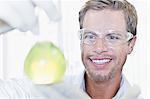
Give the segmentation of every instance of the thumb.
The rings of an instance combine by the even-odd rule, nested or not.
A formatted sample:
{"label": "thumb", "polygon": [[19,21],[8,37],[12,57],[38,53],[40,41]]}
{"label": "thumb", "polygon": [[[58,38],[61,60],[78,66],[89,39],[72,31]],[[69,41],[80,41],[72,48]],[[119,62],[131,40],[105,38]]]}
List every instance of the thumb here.
{"label": "thumb", "polygon": [[7,24],[7,23],[2,20],[0,20],[0,35],[7,32],[8,31],[12,29],[12,27]]}
{"label": "thumb", "polygon": [[122,99],[136,99],[136,97],[140,94],[140,90],[139,86],[135,85],[131,87],[130,87],[123,96],[124,97],[119,98]]}

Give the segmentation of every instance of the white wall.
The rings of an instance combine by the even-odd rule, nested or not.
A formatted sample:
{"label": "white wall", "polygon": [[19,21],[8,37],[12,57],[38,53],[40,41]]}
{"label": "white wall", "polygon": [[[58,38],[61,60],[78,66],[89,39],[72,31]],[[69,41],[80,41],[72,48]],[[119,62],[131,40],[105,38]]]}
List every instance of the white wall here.
{"label": "white wall", "polygon": [[[78,21],[78,12],[81,7],[83,0],[63,0],[60,2],[61,4],[62,21],[55,23],[49,22],[48,19],[44,13],[40,10],[41,20],[41,30],[43,31],[40,37],[35,36],[29,33],[25,34],[20,32],[16,30],[11,33],[4,36],[0,36],[0,77],[3,78],[22,78],[23,76],[23,63],[26,55],[30,48],[38,39],[39,38],[46,38],[46,39],[54,42],[63,50],[68,61],[71,69],[74,71],[78,71],[79,73],[79,68],[75,67],[75,68],[72,66],[80,66],[80,53],[79,40],[77,36],[77,32],[79,28]],[[139,85],[142,89],[142,93],[145,98],[146,99],[150,98],[150,96],[148,92],[150,92],[150,85],[147,83],[150,83],[150,77],[148,77],[150,74],[150,63],[148,59],[150,59],[150,44],[147,43],[150,42],[149,36],[150,38],[150,30],[148,30],[148,26],[150,26],[150,14],[148,14],[148,10],[150,6],[150,1],[142,0],[128,0],[130,1],[134,4],[137,10],[139,18],[137,40],[135,48],[132,54],[129,56],[124,68],[124,72],[130,82],[133,82]],[[76,74],[75,72],[72,73]],[[75,65],[72,64],[77,64]]]}

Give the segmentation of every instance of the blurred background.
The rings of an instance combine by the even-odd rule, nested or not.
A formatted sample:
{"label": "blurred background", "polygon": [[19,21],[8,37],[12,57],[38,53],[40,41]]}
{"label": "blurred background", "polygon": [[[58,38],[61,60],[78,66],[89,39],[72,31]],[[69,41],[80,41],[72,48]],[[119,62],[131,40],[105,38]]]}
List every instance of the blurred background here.
{"label": "blurred background", "polygon": [[[46,40],[51,41],[59,47],[60,47],[62,51],[63,51],[68,62],[68,66],[67,75],[76,75],[80,72],[83,67],[81,62],[80,53],[80,42],[78,38],[78,31],[79,27],[78,18],[78,13],[82,5],[86,0],[53,0],[53,1],[57,6],[61,13],[61,21],[55,22],[50,22],[47,16],[42,9],[38,9],[39,18],[40,24],[40,34],[38,35],[34,35],[30,32],[24,32],[20,33],[20,31],[16,30],[11,31],[11,33],[8,33],[4,35],[0,35],[0,78],[2,79],[17,78],[23,78],[24,76],[23,67],[25,58],[28,52],[35,42],[42,39],[42,40]],[[150,41],[149,36],[150,38],[150,31],[147,26],[150,26],[150,14],[147,12],[150,8],[150,1],[146,0],[128,0],[136,7],[138,15],[138,22],[137,41],[134,49],[132,54],[128,56],[128,58],[123,71],[129,81],[130,82],[136,84],[140,86],[142,90],[142,95],[145,99],[149,99],[150,97],[150,93],[149,95],[150,89],[150,85],[147,83],[150,83],[150,61],[147,60],[150,59],[150,44],[148,44]]]}

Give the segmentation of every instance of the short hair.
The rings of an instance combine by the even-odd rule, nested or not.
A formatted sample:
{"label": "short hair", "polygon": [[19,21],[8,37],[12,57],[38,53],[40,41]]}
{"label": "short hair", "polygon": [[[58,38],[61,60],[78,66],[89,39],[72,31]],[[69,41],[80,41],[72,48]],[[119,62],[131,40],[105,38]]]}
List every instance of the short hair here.
{"label": "short hair", "polygon": [[84,6],[83,6],[79,12],[79,19],[80,29],[84,28],[83,27],[83,22],[86,12],[91,9],[94,10],[99,10],[97,11],[106,9],[117,10],[122,10],[124,14],[125,18],[126,26],[127,31],[133,33],[131,34],[136,35],[137,29],[137,22],[138,18],[137,17],[137,13],[135,8],[132,4],[125,0],[90,0],[86,2]]}

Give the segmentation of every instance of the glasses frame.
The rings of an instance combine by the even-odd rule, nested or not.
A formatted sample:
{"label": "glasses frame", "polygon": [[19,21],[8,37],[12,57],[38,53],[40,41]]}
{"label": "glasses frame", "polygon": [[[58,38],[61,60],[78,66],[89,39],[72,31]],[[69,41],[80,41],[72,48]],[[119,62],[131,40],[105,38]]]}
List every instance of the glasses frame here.
{"label": "glasses frame", "polygon": [[[82,33],[85,33],[86,30],[90,32],[92,32],[97,35],[98,35],[98,39],[104,39],[104,37],[101,37],[106,33],[103,33],[91,30],[89,29],[83,28],[78,31],[78,36],[81,41],[81,43],[88,44],[89,45],[93,45],[98,41],[96,40],[92,43],[91,44],[87,43],[84,42],[83,37],[84,34]],[[126,32],[124,34],[126,33],[126,37],[127,37],[125,41],[117,45],[120,45],[129,41],[132,39],[133,39],[134,35],[130,32]],[[110,30],[106,31],[108,32],[108,35],[110,31],[114,31],[116,30]],[[107,45],[114,46],[112,45],[107,43]],[[100,36],[101,33],[102,36]],[[119,34],[119,33],[118,32],[118,34]],[[106,40],[105,41],[106,43]]]}

